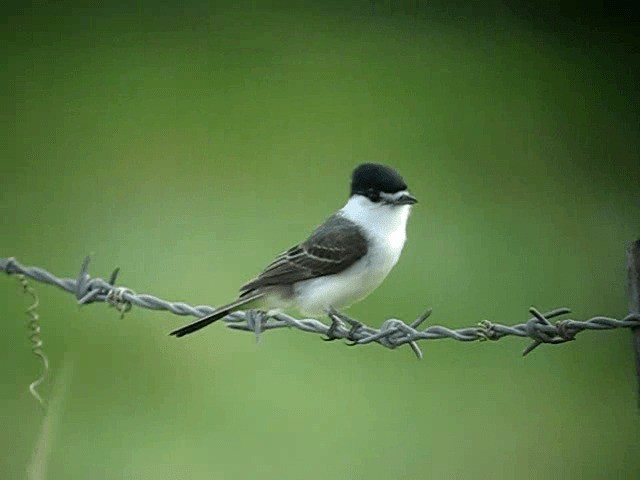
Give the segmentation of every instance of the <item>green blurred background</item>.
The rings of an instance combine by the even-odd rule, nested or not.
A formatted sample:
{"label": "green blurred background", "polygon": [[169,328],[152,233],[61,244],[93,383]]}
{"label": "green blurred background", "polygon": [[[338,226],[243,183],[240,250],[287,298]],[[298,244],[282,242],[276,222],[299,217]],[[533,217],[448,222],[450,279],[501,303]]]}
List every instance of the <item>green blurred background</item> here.
{"label": "green blurred background", "polygon": [[[122,268],[120,283],[138,291],[196,304],[220,304],[276,254],[304,236],[346,200],[350,170],[361,161],[385,162],[399,169],[421,201],[412,214],[403,258],[382,287],[348,313],[376,326],[391,316],[411,321],[427,307],[435,309],[430,321],[450,327],[470,326],[483,319],[510,324],[526,321],[528,306],[573,308],[573,318],[626,315],[624,254],[627,244],[639,236],[639,44],[625,24],[586,15],[573,21],[558,17],[550,5],[538,12],[496,4],[454,9],[408,2],[335,2],[320,7],[309,2],[266,9],[248,4],[144,4],[88,8],[65,2],[6,8],[1,44],[7,62],[2,81],[2,158],[0,254],[73,278],[85,254],[95,252],[91,272],[105,278],[116,265]],[[640,474],[640,424],[629,331],[583,333],[575,343],[542,347],[525,360],[519,356],[527,341],[512,338],[493,343],[423,342],[425,360],[416,362],[410,349],[353,348],[294,330],[268,332],[257,346],[252,335],[215,326],[178,341],[167,332],[191,319],[135,308],[122,319],[104,304],[78,308],[71,295],[40,285],[42,337],[52,365],[52,406],[46,422],[27,388],[41,367],[29,350],[24,310],[28,303],[14,278],[0,279],[4,332],[0,339],[0,479],[24,479],[29,465],[51,479],[220,479],[635,478]]]}

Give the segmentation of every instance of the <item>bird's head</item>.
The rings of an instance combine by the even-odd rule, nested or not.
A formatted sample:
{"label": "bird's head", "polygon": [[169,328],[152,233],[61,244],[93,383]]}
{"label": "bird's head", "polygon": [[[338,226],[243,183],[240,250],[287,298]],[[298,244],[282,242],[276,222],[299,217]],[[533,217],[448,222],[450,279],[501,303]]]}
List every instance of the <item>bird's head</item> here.
{"label": "bird's head", "polygon": [[364,163],[355,168],[352,174],[351,185],[351,197],[358,196],[364,197],[370,202],[377,205],[395,207],[409,206],[417,203],[417,199],[410,193],[406,184],[403,178],[397,171],[390,167],[384,165],[373,163]]}

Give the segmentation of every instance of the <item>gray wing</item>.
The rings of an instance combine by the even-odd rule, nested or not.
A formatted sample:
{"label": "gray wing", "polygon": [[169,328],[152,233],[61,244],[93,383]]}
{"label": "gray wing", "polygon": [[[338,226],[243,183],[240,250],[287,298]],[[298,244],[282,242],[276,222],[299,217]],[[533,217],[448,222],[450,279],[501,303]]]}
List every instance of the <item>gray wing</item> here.
{"label": "gray wing", "polygon": [[339,214],[335,214],[322,225],[316,229],[306,241],[289,249],[278,256],[258,277],[241,287],[240,291],[243,296],[258,288],[280,285],[290,285],[296,282],[322,276],[339,273],[352,265],[367,253],[367,241],[361,229],[355,224]]}

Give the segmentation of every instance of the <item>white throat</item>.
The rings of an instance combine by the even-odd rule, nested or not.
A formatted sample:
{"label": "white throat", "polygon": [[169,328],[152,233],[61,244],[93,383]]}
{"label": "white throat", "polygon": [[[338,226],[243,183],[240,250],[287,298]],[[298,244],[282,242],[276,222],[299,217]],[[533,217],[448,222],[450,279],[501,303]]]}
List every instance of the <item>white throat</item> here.
{"label": "white throat", "polygon": [[352,195],[346,204],[340,211],[345,217],[358,225],[367,233],[371,240],[386,240],[392,249],[398,249],[398,255],[399,255],[406,239],[406,226],[411,209],[411,205],[392,205],[372,202],[367,198],[361,195]]}

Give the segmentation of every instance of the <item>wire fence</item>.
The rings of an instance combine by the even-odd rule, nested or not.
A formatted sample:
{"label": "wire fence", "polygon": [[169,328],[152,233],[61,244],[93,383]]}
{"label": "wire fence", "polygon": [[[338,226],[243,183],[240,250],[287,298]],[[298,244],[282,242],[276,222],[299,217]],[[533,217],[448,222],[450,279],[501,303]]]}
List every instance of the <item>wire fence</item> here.
{"label": "wire fence", "polygon": [[[587,330],[599,331],[623,328],[640,328],[640,313],[632,313],[621,319],[598,316],[583,321],[567,318],[550,321],[570,313],[568,308],[560,308],[543,313],[532,306],[529,310],[531,317],[525,322],[513,325],[504,325],[484,320],[472,327],[453,329],[437,325],[420,328],[431,314],[430,309],[409,324],[394,318],[386,320],[380,328],[373,328],[334,310],[326,312],[332,323],[326,324],[314,318],[299,319],[283,313],[270,315],[259,311],[234,312],[223,319],[231,329],[253,332],[258,340],[265,331],[283,328],[294,328],[306,332],[323,335],[325,340],[346,339],[351,346],[376,343],[392,350],[407,343],[420,360],[423,356],[418,341],[450,338],[462,342],[498,340],[507,336],[525,337],[531,340],[522,353],[526,355],[542,344],[559,344],[575,340],[577,334]],[[103,302],[115,307],[122,316],[134,306],[154,310],[162,310],[183,316],[202,317],[213,312],[214,308],[207,305],[194,306],[183,302],[168,301],[149,294],[139,294],[128,288],[116,285],[119,268],[115,269],[107,280],[89,275],[90,256],[86,256],[76,278],[61,278],[39,267],[22,265],[14,258],[0,258],[0,270],[10,274],[19,274],[37,281],[55,286],[74,295],[80,305]]]}

